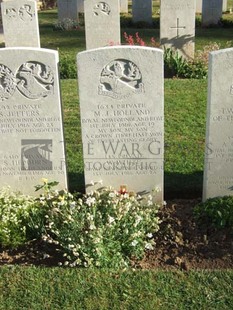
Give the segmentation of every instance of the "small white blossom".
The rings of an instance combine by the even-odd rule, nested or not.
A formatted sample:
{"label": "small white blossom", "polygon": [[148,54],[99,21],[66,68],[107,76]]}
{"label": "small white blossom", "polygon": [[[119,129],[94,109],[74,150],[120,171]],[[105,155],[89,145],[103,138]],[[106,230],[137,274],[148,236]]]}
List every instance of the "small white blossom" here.
{"label": "small white blossom", "polygon": [[145,248],[145,249],[149,250],[153,250],[154,249],[152,244],[148,243],[146,243]]}
{"label": "small white blossom", "polygon": [[94,197],[88,197],[86,201],[86,203],[89,207],[94,204],[95,204],[96,200]]}
{"label": "small white blossom", "polygon": [[137,245],[138,243],[138,241],[137,240],[133,240],[131,243],[131,244],[133,247]]}
{"label": "small white blossom", "polygon": [[108,221],[110,225],[112,223],[116,221],[115,220],[113,217],[109,216],[108,217]]}

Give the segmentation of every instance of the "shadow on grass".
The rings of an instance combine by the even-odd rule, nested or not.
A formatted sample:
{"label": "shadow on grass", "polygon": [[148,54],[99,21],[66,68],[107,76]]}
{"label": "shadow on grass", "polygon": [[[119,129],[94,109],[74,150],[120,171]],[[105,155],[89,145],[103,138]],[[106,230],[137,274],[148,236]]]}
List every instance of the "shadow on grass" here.
{"label": "shadow on grass", "polygon": [[203,177],[203,171],[198,171],[191,174],[171,173],[166,173],[165,171],[164,182],[164,192],[165,200],[172,199],[187,199],[200,198],[202,197]]}
{"label": "shadow on grass", "polygon": [[69,191],[72,193],[85,193],[85,186],[84,173],[80,173],[72,172],[70,173],[68,173],[68,179]]}

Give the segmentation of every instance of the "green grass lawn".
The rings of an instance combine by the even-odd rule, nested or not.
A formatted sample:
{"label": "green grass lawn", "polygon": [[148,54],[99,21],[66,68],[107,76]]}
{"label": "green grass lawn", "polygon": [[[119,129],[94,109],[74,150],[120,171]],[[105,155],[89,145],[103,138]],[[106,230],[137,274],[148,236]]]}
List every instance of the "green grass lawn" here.
{"label": "green grass lawn", "polygon": [[0,270],[0,310],[71,310],[89,310],[151,310],[164,309],[185,310],[190,309],[194,310],[207,309],[223,310],[232,309],[233,305],[233,297],[232,293],[233,285],[233,271],[222,271],[202,272],[194,271],[185,273],[177,271],[172,272],[160,271],[122,271],[118,272],[113,270],[88,270],[49,268],[42,268],[28,267],[24,268],[16,267],[2,267]]}
{"label": "green grass lawn", "polygon": [[[185,309],[233,309],[233,271],[203,271],[180,272],[128,270],[119,272],[108,270],[23,267],[4,266],[0,268],[0,310],[63,309],[67,310],[80,309],[120,309],[124,310],[143,309]],[[201,197],[202,181],[205,135],[207,84],[207,80],[190,80],[169,79],[165,81],[165,198],[174,197]],[[79,114],[79,103],[77,87],[77,80],[61,80],[64,117],[64,122],[70,189],[74,191],[84,191],[81,133]],[[42,47],[59,50],[61,58],[67,56],[75,62],[75,57],[78,52],[85,49],[85,43],[84,28],[68,31],[54,31],[53,26],[57,19],[57,14],[54,10],[39,13],[40,23],[41,43]],[[217,42],[225,46],[227,41],[231,41],[233,37],[232,28],[220,28],[204,29],[198,28],[196,32],[196,49],[201,49],[211,42]],[[138,30],[141,37],[149,43],[151,36],[158,38],[159,29],[135,29],[130,27],[121,29],[133,34]],[[225,15],[229,20],[233,16]]]}

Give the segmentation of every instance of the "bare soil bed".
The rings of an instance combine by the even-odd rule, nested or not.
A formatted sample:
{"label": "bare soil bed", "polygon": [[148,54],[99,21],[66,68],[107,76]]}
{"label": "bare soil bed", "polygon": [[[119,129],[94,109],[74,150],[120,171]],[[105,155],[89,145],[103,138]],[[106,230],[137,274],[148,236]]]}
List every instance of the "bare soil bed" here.
{"label": "bare soil bed", "polygon": [[[226,230],[217,231],[210,227],[200,227],[196,222],[193,216],[193,208],[200,200],[196,199],[188,200],[176,200],[168,201],[166,206],[160,211],[160,215],[163,220],[160,231],[155,237],[156,246],[154,250],[147,252],[143,260],[139,262],[135,262],[135,267],[146,269],[163,269],[167,270],[178,269],[186,270],[195,269],[205,269],[209,270],[218,269],[233,269],[233,237],[232,233]],[[37,241],[16,250],[4,249],[0,249],[0,265],[10,264],[11,265],[22,265],[57,266],[63,259],[61,255],[57,249],[42,242]]]}

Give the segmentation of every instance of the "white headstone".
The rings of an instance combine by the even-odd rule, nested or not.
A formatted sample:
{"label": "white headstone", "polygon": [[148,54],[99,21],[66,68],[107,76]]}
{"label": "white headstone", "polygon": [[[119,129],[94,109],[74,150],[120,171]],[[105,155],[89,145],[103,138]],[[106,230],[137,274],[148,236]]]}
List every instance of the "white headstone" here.
{"label": "white headstone", "polygon": [[195,0],[162,0],[160,8],[160,37],[161,45],[166,48],[170,48],[175,50],[182,56],[188,59],[194,58],[194,51],[195,45],[194,41],[195,37]]}
{"label": "white headstone", "polygon": [[128,13],[128,0],[120,0],[120,12],[123,13]]}
{"label": "white headstone", "polygon": [[202,1],[204,0],[196,0],[196,12],[198,13],[202,13]]}
{"label": "white headstone", "polygon": [[68,19],[69,19],[77,21],[78,19],[78,6],[79,0],[57,0],[58,14],[58,20],[63,21],[61,20]]}
{"label": "white headstone", "polygon": [[0,153],[0,187],[9,186],[14,190],[33,195],[36,192],[34,186],[40,183],[41,178],[46,178],[52,181],[59,181],[59,188],[67,188],[65,157],[61,105],[58,72],[58,52],[53,50],[30,48],[6,48],[0,50],[0,70],[1,74],[0,85],[0,140],[1,144]]}
{"label": "white headstone", "polygon": [[217,25],[219,22],[222,16],[223,0],[203,0],[202,17],[202,26]]}
{"label": "white headstone", "polygon": [[[196,12],[198,13],[202,13],[202,1],[204,0],[196,0]],[[225,12],[227,11],[227,0],[223,0],[223,2],[222,11]]]}
{"label": "white headstone", "polygon": [[84,0],[78,0],[78,12],[80,13],[84,13]]}
{"label": "white headstone", "polygon": [[112,45],[119,45],[121,40],[120,37],[120,9],[118,0],[105,0],[104,2],[97,0],[87,0],[84,2],[85,18],[85,25],[86,45],[86,49],[90,49]]}
{"label": "white headstone", "polygon": [[149,24],[152,24],[152,0],[132,0],[132,16],[133,22],[145,22]]}
{"label": "white headstone", "polygon": [[223,12],[226,12],[227,10],[227,0],[223,0],[223,4],[222,8]]}
{"label": "white headstone", "polygon": [[162,190],[157,197],[158,201],[163,201],[163,142],[164,138],[163,77],[163,50],[146,47],[132,46],[119,46],[98,49],[79,53],[77,59],[82,132],[85,172],[85,181],[88,192],[96,187],[90,185],[102,179],[104,186],[112,186],[119,190],[121,185],[127,185],[128,190],[137,192],[150,191],[157,186]]}
{"label": "white headstone", "polygon": [[203,200],[212,197],[228,195],[233,195],[233,105],[232,107],[233,99],[233,48],[211,52],[210,55],[209,61],[208,88],[208,99],[207,120],[206,143],[204,179]]}
{"label": "white headstone", "polygon": [[37,2],[29,0],[14,0],[10,1],[6,1],[1,3],[2,18],[5,44],[6,47],[40,47],[40,41],[38,20],[37,9]]}

